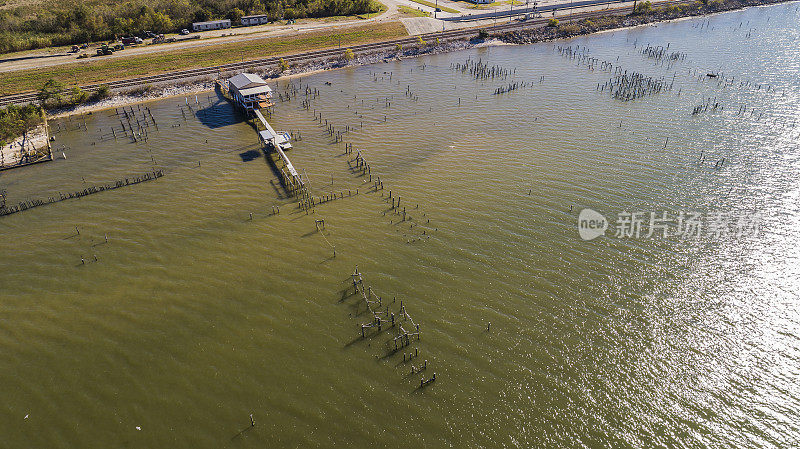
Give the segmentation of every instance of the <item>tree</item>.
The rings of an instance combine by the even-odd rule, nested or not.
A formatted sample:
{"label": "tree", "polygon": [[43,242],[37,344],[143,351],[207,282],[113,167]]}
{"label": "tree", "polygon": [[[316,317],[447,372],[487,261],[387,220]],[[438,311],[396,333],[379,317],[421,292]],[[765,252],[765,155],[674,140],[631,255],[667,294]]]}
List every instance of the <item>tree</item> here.
{"label": "tree", "polygon": [[61,83],[52,78],[45,82],[45,83],[37,94],[37,98],[42,106],[45,106],[51,100],[55,100],[56,103],[60,103],[60,96],[63,89]]}
{"label": "tree", "polygon": [[234,8],[229,12],[227,17],[234,23],[236,24],[240,23],[241,19],[245,14],[241,9],[237,8]]}
{"label": "tree", "polygon": [[347,48],[349,49],[346,49],[343,55],[345,60],[348,61],[350,61],[354,59],[354,54],[352,50],[353,49]]}

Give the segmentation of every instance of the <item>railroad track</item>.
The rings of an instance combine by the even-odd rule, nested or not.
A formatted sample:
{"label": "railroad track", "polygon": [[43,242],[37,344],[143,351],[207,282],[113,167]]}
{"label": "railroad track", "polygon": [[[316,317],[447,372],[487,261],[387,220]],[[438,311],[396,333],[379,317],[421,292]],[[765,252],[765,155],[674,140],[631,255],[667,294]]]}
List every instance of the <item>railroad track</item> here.
{"label": "railroad track", "polygon": [[[115,90],[181,79],[186,79],[219,74],[263,66],[278,65],[282,59],[288,63],[295,63],[341,56],[343,51],[340,47],[288,55],[278,56],[201,68],[188,69],[165,73],[128,79],[83,85],[82,89],[88,92],[94,92],[103,85]],[[496,33],[535,27],[545,24],[549,19],[542,18],[521,22],[515,22],[489,27],[452,30],[421,35],[424,40],[437,38],[441,41],[477,37],[481,30]],[[356,54],[366,54],[382,50],[393,49],[398,45],[414,44],[418,42],[418,37],[414,36],[380,42],[356,45],[348,47]],[[620,15],[630,11],[630,6],[617,8],[573,13],[570,17],[574,20],[610,15]],[[24,92],[0,97],[0,106],[36,102],[37,92]],[[670,4],[680,5],[694,3],[695,0],[669,0],[655,3],[655,6]]]}

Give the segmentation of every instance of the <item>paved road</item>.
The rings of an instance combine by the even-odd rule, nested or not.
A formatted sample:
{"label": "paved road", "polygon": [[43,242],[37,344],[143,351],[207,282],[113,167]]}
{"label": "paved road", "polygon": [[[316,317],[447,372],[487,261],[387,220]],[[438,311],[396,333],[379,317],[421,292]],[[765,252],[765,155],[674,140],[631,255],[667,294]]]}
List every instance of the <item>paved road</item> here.
{"label": "paved road", "polygon": [[506,9],[490,12],[466,15],[454,15],[446,17],[440,17],[440,20],[460,22],[461,21],[470,21],[486,19],[501,18],[520,15],[528,13],[538,12],[538,13],[585,7],[600,6],[627,2],[633,0],[582,0],[571,2],[563,2],[555,4],[544,5],[533,7],[522,7],[515,9]]}

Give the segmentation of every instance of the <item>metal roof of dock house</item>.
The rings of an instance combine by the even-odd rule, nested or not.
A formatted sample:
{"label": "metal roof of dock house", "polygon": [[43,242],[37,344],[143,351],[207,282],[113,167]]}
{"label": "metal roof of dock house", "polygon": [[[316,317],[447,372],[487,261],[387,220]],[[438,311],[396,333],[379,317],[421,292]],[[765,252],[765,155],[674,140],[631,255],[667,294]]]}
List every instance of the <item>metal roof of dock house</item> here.
{"label": "metal roof of dock house", "polygon": [[243,91],[254,89],[261,91],[271,92],[271,90],[267,84],[267,82],[257,75],[248,73],[242,73],[230,78],[228,81],[232,89],[238,91],[244,95],[248,95]]}
{"label": "metal roof of dock house", "polygon": [[272,97],[272,91],[265,80],[256,74],[242,73],[229,78],[227,81],[229,91],[234,100],[246,109],[251,110],[260,107],[266,107],[270,105],[269,99]]}

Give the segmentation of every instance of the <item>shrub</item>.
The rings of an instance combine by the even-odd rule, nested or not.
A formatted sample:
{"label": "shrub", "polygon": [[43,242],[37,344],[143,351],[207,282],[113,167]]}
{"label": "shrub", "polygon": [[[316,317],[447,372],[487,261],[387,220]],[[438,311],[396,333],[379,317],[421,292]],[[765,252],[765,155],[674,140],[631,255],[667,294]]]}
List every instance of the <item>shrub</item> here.
{"label": "shrub", "polygon": [[287,62],[282,58],[280,58],[279,63],[279,72],[283,73],[289,69],[289,66]]}
{"label": "shrub", "polygon": [[478,35],[479,38],[481,39],[485,39],[489,38],[489,32],[485,29],[480,29]]}
{"label": "shrub", "polygon": [[637,4],[634,10],[635,15],[636,14],[645,14],[651,12],[652,8],[652,5],[649,0],[645,1]]}
{"label": "shrub", "polygon": [[558,30],[563,33],[573,35],[571,34],[576,34],[580,33],[581,30],[579,25],[575,24],[566,24],[558,26]]}
{"label": "shrub", "polygon": [[74,86],[70,91],[70,95],[69,100],[70,104],[75,105],[82,104],[86,102],[88,98],[88,94],[84,90],[77,86]]}
{"label": "shrub", "polygon": [[343,55],[343,56],[346,61],[350,61],[354,59],[354,54],[352,50],[353,49],[347,48],[349,49],[346,49]]}
{"label": "shrub", "polygon": [[110,94],[110,88],[106,85],[102,85],[98,87],[98,89],[90,96],[90,100],[94,101],[106,98],[111,95]]}
{"label": "shrub", "polygon": [[427,43],[422,37],[423,36],[417,36],[418,41],[418,45],[422,47],[423,47],[428,44]]}
{"label": "shrub", "polygon": [[395,46],[395,50],[399,52],[402,51],[403,47],[401,44],[397,43]]}
{"label": "shrub", "polygon": [[149,93],[153,90],[153,86],[149,84],[144,85],[136,87],[126,92],[128,95],[135,96],[143,96]]}
{"label": "shrub", "polygon": [[552,18],[550,18],[547,23],[548,26],[551,27],[557,27],[559,23],[558,19]]}

